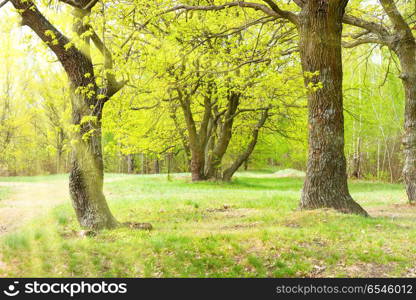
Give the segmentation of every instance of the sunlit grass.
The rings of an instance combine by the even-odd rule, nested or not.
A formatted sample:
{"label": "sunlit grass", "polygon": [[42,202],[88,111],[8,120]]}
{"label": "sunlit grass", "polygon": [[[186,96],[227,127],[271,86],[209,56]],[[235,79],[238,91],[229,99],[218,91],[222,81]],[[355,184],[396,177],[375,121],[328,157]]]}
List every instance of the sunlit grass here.
{"label": "sunlit grass", "polygon": [[4,199],[6,199],[6,198],[10,193],[10,188],[6,187],[0,187],[0,201]]}
{"label": "sunlit grass", "polygon": [[[416,260],[416,209],[411,207],[402,208],[393,206],[406,203],[402,185],[361,182],[354,182],[350,185],[353,196],[373,214],[382,215],[383,209],[391,210],[387,215],[371,218],[346,215],[327,210],[300,212],[297,208],[302,182],[301,178],[252,178],[240,176],[231,183],[189,183],[189,178],[182,174],[169,182],[166,175],[154,176],[130,176],[106,183],[106,194],[113,212],[120,221],[151,222],[155,228],[152,232],[138,231],[125,228],[101,232],[95,237],[82,238],[77,235],[79,228],[69,204],[57,207],[44,220],[38,220],[23,230],[3,237],[1,244],[2,259],[6,266],[0,273],[5,276],[44,276],[165,277],[279,277],[314,276],[409,276]],[[413,219],[399,214],[402,209],[413,215]]]}

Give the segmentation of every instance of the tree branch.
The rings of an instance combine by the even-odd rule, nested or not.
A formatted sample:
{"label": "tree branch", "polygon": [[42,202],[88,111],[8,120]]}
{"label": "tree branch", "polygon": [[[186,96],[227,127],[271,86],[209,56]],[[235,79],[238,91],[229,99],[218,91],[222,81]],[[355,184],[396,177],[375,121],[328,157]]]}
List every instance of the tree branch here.
{"label": "tree branch", "polygon": [[220,5],[197,6],[185,5],[181,4],[171,8],[160,14],[165,14],[171,12],[180,10],[191,11],[216,11],[226,9],[232,7],[237,7],[250,8],[256,10],[262,11],[268,15],[274,17],[283,18],[283,16],[276,12],[272,9],[265,5],[259,4],[260,3],[244,2],[237,1],[235,2],[230,2]]}
{"label": "tree branch", "polygon": [[98,2],[98,0],[83,0],[79,1],[73,0],[59,0],[59,2],[62,2],[67,4],[75,8],[81,9],[84,10],[91,10]]}
{"label": "tree branch", "polygon": [[365,38],[361,38],[349,43],[347,42],[342,42],[342,46],[345,48],[353,48],[360,45],[367,44],[375,44],[386,45],[387,47],[387,43],[377,38],[371,37],[367,37]]}
{"label": "tree branch", "polygon": [[9,2],[9,0],[5,0],[1,2],[0,3],[0,8],[1,8]]}
{"label": "tree branch", "polygon": [[401,30],[403,30],[410,31],[410,27],[405,20],[397,8],[396,3],[392,0],[379,0],[384,10],[393,24],[396,30],[396,31]]}
{"label": "tree branch", "polygon": [[91,28],[92,33],[91,38],[94,44],[104,57],[104,70],[107,81],[107,85],[106,90],[103,94],[109,99],[121,89],[123,88],[127,81],[118,82],[115,76],[112,72],[113,66],[113,61],[111,52],[107,48],[104,43],[99,37],[95,31]]}
{"label": "tree branch", "polygon": [[390,34],[388,30],[382,25],[374,22],[366,21],[366,20],[349,15],[345,15],[343,19],[343,23],[357,27],[364,29],[377,35],[382,39],[383,39],[387,40],[390,36]]}
{"label": "tree branch", "polygon": [[293,24],[298,25],[299,22],[298,17],[297,15],[289,11],[282,10],[273,0],[262,0],[269,5],[271,9],[283,18],[288,20],[293,23]]}

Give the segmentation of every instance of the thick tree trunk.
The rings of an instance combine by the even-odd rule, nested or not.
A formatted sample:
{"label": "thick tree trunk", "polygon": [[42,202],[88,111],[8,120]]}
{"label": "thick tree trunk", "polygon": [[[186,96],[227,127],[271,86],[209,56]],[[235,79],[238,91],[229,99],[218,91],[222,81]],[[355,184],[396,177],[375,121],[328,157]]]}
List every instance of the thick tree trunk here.
{"label": "thick tree trunk", "polygon": [[402,71],[401,79],[404,87],[406,100],[405,101],[405,109],[404,132],[403,140],[404,152],[404,162],[403,175],[406,186],[406,190],[409,202],[414,204],[416,201],[416,44],[414,39],[407,41],[407,45],[403,45],[399,48],[398,55],[401,63]]}
{"label": "thick tree trunk", "polygon": [[206,177],[204,173],[205,163],[205,154],[203,150],[198,147],[194,147],[196,148],[191,148],[191,169],[192,181],[196,182],[197,181],[201,181],[206,180]]}
{"label": "thick tree trunk", "polygon": [[70,177],[69,182],[69,188],[73,206],[79,222],[82,227],[93,229],[112,228],[117,226],[117,222],[111,213],[103,193],[103,163],[101,143],[101,125],[99,121],[94,127],[95,133],[86,140],[85,137],[85,129],[81,131],[74,140],[75,141],[72,152]]}
{"label": "thick tree trunk", "polygon": [[342,82],[343,76],[342,68],[341,47],[342,20],[348,0],[329,1],[325,0],[312,0],[305,3],[299,18],[300,48],[301,58],[305,79],[305,84],[308,89],[308,101],[309,115],[308,119],[309,135],[309,147],[307,171],[300,204],[301,209],[333,208],[344,213],[353,213],[363,215],[367,215],[364,209],[352,199],[349,193],[347,182],[346,161],[344,153],[344,128]]}

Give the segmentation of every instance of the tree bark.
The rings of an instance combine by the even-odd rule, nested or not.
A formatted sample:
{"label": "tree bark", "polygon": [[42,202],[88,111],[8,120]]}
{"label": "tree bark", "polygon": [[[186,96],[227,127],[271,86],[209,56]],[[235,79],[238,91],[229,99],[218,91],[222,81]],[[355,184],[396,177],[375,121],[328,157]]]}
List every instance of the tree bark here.
{"label": "tree bark", "polygon": [[348,0],[329,1],[325,0],[312,0],[304,3],[299,17],[300,51],[306,86],[308,90],[308,107],[309,147],[307,171],[300,204],[300,209],[332,208],[345,213],[352,213],[367,216],[367,212],[351,198],[347,183],[346,160],[344,153],[344,127],[342,82],[343,78],[341,48],[342,20]]}
{"label": "tree bark", "polygon": [[196,182],[197,181],[201,181],[206,180],[206,177],[204,173],[205,159],[205,154],[203,150],[198,146],[194,146],[196,147],[191,147],[191,171],[192,181]]}
{"label": "tree bark", "polygon": [[[93,229],[112,228],[116,226],[117,222],[113,216],[107,204],[103,191],[103,180],[104,176],[101,140],[101,120],[97,124],[86,126],[81,126],[81,130],[74,138],[71,161],[71,167],[69,185],[71,199],[79,222],[82,227]],[[86,140],[85,135],[90,130],[94,130],[94,134]],[[76,111],[75,118],[80,116]]]}

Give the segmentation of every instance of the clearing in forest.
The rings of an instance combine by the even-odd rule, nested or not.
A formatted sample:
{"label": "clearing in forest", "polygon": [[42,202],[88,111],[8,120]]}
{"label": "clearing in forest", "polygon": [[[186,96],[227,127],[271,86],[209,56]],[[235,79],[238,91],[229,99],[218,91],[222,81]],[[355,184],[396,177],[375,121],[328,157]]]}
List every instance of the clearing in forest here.
{"label": "clearing in forest", "polygon": [[297,208],[303,178],[281,178],[263,174],[241,173],[232,183],[190,183],[188,178],[182,174],[169,181],[165,175],[142,176],[138,175],[124,176],[110,175],[105,186],[106,194],[112,210],[119,221],[151,222],[155,229],[149,232],[125,228],[100,232],[90,237],[82,237],[67,195],[67,179],[63,176],[40,177],[0,184],[0,189],[7,187],[8,191],[0,203],[1,218],[6,230],[1,237],[0,275],[15,277],[25,276],[150,277],[305,277],[338,276],[365,277],[416,276],[416,207],[407,205],[403,185],[355,181],[350,183],[352,195],[374,217],[370,218],[342,214],[329,210],[299,212]]}

